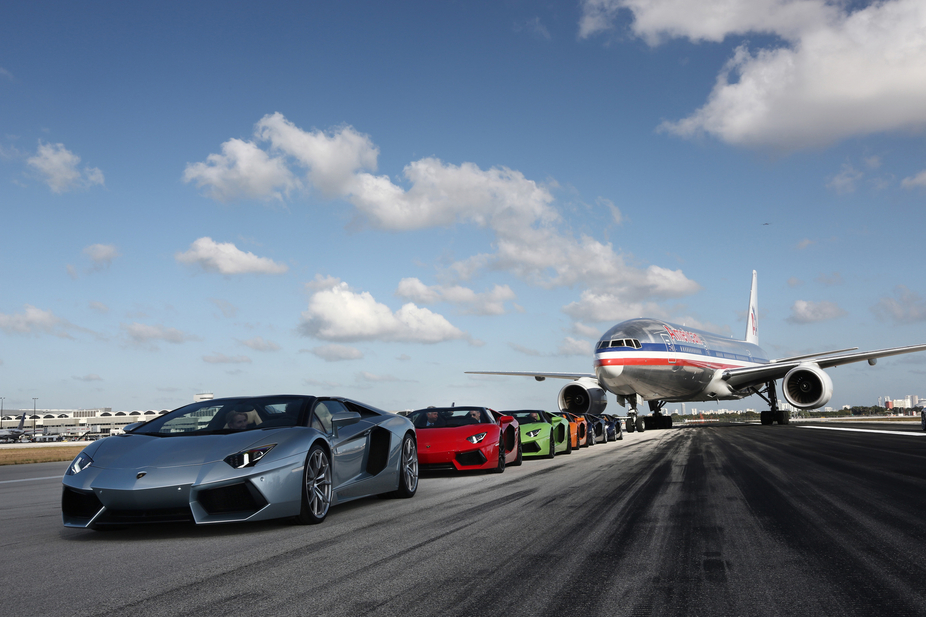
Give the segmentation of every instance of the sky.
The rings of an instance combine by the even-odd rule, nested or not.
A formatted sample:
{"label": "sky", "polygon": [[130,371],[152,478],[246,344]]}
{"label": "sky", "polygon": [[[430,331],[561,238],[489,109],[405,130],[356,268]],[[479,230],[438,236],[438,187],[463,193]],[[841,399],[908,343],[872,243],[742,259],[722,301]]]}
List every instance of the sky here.
{"label": "sky", "polygon": [[[759,343],[774,357],[850,347],[874,349],[926,342],[926,285],[922,244],[926,198],[926,7],[922,1],[710,0],[431,1],[394,3],[347,0],[343,2],[6,3],[0,11],[0,391],[4,408],[172,410],[204,391],[219,396],[283,393],[348,396],[390,411],[456,403],[509,408],[553,408],[564,381],[465,375],[467,370],[592,371],[592,347],[602,333],[624,319],[647,316],[742,339],[752,270],[759,272]],[[879,396],[925,395],[926,353],[833,368],[833,405],[875,405]],[[722,407],[758,408],[756,397]]]}

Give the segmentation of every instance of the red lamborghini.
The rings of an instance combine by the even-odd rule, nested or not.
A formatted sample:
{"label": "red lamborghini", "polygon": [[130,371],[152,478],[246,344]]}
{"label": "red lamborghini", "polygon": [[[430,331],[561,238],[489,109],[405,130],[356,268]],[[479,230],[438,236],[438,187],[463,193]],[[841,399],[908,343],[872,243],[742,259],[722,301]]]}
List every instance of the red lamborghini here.
{"label": "red lamborghini", "polygon": [[522,459],[518,423],[513,417],[500,414],[488,408],[467,406],[440,408],[432,407],[411,412],[408,416],[416,428],[419,465],[424,469],[473,470],[488,470],[502,473],[507,465],[521,465]]}

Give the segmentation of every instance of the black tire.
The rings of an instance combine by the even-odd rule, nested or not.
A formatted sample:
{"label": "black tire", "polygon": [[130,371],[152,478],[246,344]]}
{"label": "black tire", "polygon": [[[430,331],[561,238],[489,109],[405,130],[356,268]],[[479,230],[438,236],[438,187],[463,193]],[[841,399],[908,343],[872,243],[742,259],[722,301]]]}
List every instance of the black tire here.
{"label": "black tire", "polygon": [[416,441],[409,433],[404,438],[400,454],[399,483],[398,489],[389,494],[391,497],[402,498],[410,498],[415,495],[418,487],[419,472]]}
{"label": "black tire", "polygon": [[500,474],[504,472],[505,468],[505,457],[504,440],[502,439],[499,443],[499,455],[498,466],[491,472]]}
{"label": "black tire", "polygon": [[523,454],[522,445],[519,440],[517,448],[517,456],[515,461],[510,466],[520,466],[523,461]]}
{"label": "black tire", "polygon": [[631,433],[635,432],[635,424],[633,420],[633,418],[628,418],[626,421],[626,432]]}
{"label": "black tire", "polygon": [[331,461],[329,455],[323,446],[317,442],[310,449],[307,455],[303,477],[301,513],[295,519],[300,524],[318,524],[324,521],[330,508],[332,493]]}
{"label": "black tire", "polygon": [[[567,430],[567,437],[566,441],[567,445],[566,449],[565,454],[571,454],[573,450],[572,443],[571,432]],[[926,419],[924,419],[924,426],[926,426]],[[923,415],[926,416],[926,414]],[[926,430],[926,428],[923,429]]]}
{"label": "black tire", "polygon": [[639,432],[643,432],[646,428],[644,418],[638,416],[636,419],[635,424],[636,430]]}
{"label": "black tire", "polygon": [[549,443],[549,451],[545,458],[550,459],[555,458],[556,450],[556,444],[554,438],[554,431],[551,430],[550,438]]}
{"label": "black tire", "polygon": [[602,425],[602,443],[604,444],[608,443],[607,429],[607,425]]}
{"label": "black tire", "polygon": [[922,428],[925,432],[926,430],[926,411],[922,411],[924,412],[921,412],[921,420]]}

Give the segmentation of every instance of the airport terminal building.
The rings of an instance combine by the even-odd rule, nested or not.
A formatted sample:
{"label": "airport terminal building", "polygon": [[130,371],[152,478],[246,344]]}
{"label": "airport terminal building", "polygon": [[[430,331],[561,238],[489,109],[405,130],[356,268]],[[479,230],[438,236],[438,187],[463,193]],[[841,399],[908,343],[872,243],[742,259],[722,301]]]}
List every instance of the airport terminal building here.
{"label": "airport terminal building", "polygon": [[[4,429],[17,428],[24,412],[27,418],[23,428],[30,435],[34,435],[36,441],[55,441],[63,439],[95,438],[121,433],[124,427],[133,423],[151,420],[158,415],[165,414],[172,410],[163,409],[156,410],[112,411],[112,408],[105,407],[93,409],[39,409],[34,411],[27,409],[4,409],[0,421],[0,428]],[[213,393],[201,393],[194,396],[194,402],[213,399]]]}
{"label": "airport terminal building", "polygon": [[28,433],[35,435],[37,440],[77,439],[82,437],[101,436],[121,433],[123,428],[132,423],[149,420],[158,415],[166,413],[170,410],[119,411],[113,412],[111,408],[73,410],[61,409],[36,410],[34,415],[32,409],[26,410],[4,409],[0,429],[18,428],[23,413],[27,414],[24,428]]}

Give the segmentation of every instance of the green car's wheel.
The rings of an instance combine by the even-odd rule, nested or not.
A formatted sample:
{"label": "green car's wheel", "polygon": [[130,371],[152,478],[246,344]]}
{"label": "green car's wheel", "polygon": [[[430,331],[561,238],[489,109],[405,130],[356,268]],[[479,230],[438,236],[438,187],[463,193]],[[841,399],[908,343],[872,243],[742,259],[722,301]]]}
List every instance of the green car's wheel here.
{"label": "green car's wheel", "polygon": [[556,445],[553,436],[553,431],[551,431],[549,442],[549,451],[546,458],[551,459],[555,458],[555,447]]}

